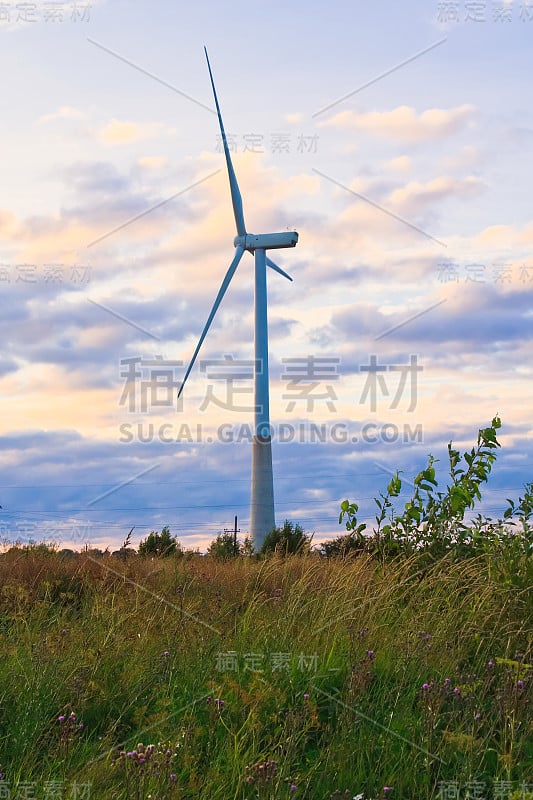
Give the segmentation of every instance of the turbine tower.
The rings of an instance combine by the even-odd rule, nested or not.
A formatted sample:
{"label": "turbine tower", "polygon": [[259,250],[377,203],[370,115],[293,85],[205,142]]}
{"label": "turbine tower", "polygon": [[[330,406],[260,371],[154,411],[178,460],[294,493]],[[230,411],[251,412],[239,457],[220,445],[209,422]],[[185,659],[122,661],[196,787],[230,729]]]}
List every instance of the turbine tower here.
{"label": "turbine tower", "polygon": [[299,239],[296,231],[259,234],[248,233],[245,226],[242,198],[231,159],[207,51],[204,47],[217,113],[226,161],[237,234],[234,240],[235,254],[222,283],[179,390],[178,398],[182,392],[210,326],[245,251],[254,254],[255,261],[254,390],[254,432],[252,446],[251,513],[250,531],[256,550],[260,549],[266,536],[275,526],[269,399],[267,298],[266,266],[274,270],[289,280],[293,279],[266,255],[267,250],[294,247]]}

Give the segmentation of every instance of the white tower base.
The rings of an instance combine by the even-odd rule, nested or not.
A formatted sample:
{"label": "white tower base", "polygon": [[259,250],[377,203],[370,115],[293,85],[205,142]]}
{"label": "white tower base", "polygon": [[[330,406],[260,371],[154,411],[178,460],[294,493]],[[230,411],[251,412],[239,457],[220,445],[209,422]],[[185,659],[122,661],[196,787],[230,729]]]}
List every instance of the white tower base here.
{"label": "white tower base", "polygon": [[271,437],[260,437],[254,436],[252,446],[252,473],[251,496],[251,520],[250,531],[256,553],[260,551],[266,537],[275,526],[273,481]]}

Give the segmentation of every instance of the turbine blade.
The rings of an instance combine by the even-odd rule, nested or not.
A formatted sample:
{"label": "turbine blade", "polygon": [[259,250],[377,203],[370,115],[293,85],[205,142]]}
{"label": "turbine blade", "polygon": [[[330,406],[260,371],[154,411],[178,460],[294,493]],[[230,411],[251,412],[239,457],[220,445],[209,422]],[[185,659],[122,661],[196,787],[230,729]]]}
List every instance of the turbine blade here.
{"label": "turbine blade", "polygon": [[232,163],[219,105],[208,55],[206,47],[204,47],[217,112],[229,178],[231,197],[238,236],[242,236],[246,235],[246,231],[244,219],[242,198]]}
{"label": "turbine blade", "polygon": [[289,275],[277,265],[269,258],[267,256],[266,261],[267,265],[286,278],[290,281],[292,282],[293,280],[291,276]]}
{"label": "turbine blade", "polygon": [[215,315],[240,261],[245,250],[239,245],[236,249],[235,254],[218,293],[207,321],[186,372],[182,383],[178,393],[178,399],[181,395],[185,384],[192,369],[200,349]]}

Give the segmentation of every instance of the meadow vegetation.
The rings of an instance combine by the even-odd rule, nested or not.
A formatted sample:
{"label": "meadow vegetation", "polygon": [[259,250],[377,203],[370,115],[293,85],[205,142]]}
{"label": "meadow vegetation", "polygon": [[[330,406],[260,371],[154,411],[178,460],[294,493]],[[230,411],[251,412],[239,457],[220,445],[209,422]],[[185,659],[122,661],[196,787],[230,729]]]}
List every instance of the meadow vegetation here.
{"label": "meadow vegetation", "polygon": [[397,482],[380,498],[375,531],[363,540],[354,502],[343,502],[340,515],[348,528],[336,552],[299,546],[295,555],[274,545],[294,539],[295,525],[273,537],[274,552],[267,555],[196,554],[172,546],[171,536],[149,538],[145,555],[125,556],[86,552],[67,556],[46,545],[11,547],[0,559],[0,797],[21,797],[21,787],[33,786],[31,797],[175,800],[243,798],[428,798],[447,797],[526,798],[533,791],[532,536],[530,517],[531,486],[501,521],[463,519],[494,453],[495,419],[463,466],[451,447],[455,482],[439,495],[431,462],[401,513],[392,511]]}

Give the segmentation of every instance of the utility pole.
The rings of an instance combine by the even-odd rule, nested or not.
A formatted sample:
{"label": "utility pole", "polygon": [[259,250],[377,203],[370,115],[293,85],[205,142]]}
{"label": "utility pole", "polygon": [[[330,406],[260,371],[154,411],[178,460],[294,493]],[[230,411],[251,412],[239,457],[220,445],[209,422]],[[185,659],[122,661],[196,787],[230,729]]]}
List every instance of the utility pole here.
{"label": "utility pole", "polygon": [[237,528],[237,515],[235,515],[234,520],[234,527],[233,531],[230,529],[224,529],[225,534],[233,532],[234,536],[234,555],[237,556],[238,552],[237,533],[240,533],[240,529]]}

